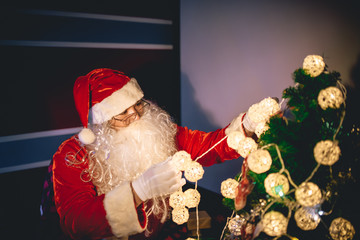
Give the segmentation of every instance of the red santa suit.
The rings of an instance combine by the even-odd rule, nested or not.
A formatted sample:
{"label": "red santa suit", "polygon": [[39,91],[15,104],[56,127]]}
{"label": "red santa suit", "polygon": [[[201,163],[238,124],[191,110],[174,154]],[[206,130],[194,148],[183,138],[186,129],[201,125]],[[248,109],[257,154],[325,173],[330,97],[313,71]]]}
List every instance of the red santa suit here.
{"label": "red santa suit", "polygon": [[[149,220],[145,213],[143,204],[136,208],[130,182],[124,182],[106,194],[98,195],[95,187],[90,181],[86,181],[83,170],[87,168],[87,162],[77,165],[68,165],[65,159],[68,153],[77,153],[77,157],[79,161],[86,155],[86,150],[81,145],[77,137],[74,136],[63,143],[53,157],[53,178],[55,202],[60,218],[60,223],[64,232],[75,239],[99,239],[114,236],[120,237],[129,236],[144,232],[147,224],[150,224],[152,229],[151,235],[153,236],[157,234],[161,225],[160,220],[152,216]],[[178,126],[178,131],[176,137],[176,142],[179,150],[184,150],[190,154],[192,159],[196,159],[218,142],[225,137],[225,129],[221,129],[208,133],[200,131],[192,131],[185,127]],[[197,161],[204,166],[208,166],[228,160],[240,157],[238,153],[228,146],[226,141],[223,141]]]}
{"label": "red santa suit", "polygon": [[[130,182],[122,181],[119,185],[103,194],[98,194],[96,187],[85,173],[88,168],[88,155],[84,146],[95,141],[95,135],[87,126],[90,121],[94,124],[102,124],[107,122],[114,116],[123,112],[145,96],[136,80],[125,75],[121,72],[110,69],[95,69],[86,75],[78,78],[74,85],[74,96],[75,104],[84,128],[79,134],[65,141],[58,149],[54,155],[52,168],[55,206],[60,217],[60,225],[66,234],[75,239],[100,239],[114,236],[119,237],[124,237],[137,235],[140,239],[145,237],[136,234],[142,234],[148,225],[150,227],[152,235],[156,235],[160,228],[160,221],[151,214],[148,219],[143,203],[136,208]],[[225,137],[225,128],[209,133],[198,131],[193,131],[183,127],[177,127],[176,142],[178,150],[184,150],[190,154],[192,159],[196,159]],[[223,141],[197,161],[204,166],[208,166],[228,160],[238,158],[239,154],[227,145],[227,141]],[[67,160],[70,155],[77,158],[73,160],[81,164],[70,164]],[[233,128],[234,122],[227,129]],[[85,161],[81,162],[84,157]]]}

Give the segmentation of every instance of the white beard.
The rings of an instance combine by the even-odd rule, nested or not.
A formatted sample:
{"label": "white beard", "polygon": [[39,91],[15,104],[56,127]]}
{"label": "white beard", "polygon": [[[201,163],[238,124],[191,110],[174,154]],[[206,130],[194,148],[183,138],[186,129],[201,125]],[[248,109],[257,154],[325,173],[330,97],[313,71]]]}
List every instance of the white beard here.
{"label": "white beard", "polygon": [[124,181],[131,181],[135,179],[139,176],[152,165],[165,160],[176,152],[175,133],[176,135],[176,126],[171,120],[170,116],[158,107],[154,105],[150,105],[151,109],[144,114],[140,119],[132,123],[128,126],[117,131],[113,137],[112,149],[108,158],[107,161],[114,177],[120,183]]}

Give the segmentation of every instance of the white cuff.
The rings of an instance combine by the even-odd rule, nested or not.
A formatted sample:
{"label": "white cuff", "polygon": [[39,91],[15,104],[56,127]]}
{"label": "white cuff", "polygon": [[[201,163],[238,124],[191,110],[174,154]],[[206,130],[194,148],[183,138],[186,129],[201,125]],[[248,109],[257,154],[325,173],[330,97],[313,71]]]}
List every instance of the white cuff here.
{"label": "white cuff", "polygon": [[146,226],[143,228],[140,224],[132,192],[131,187],[129,182],[125,182],[120,185],[111,191],[105,194],[104,202],[104,206],[106,213],[106,217],[111,227],[113,234],[118,237],[122,237],[132,235],[141,232],[145,230]]}
{"label": "white cuff", "polygon": [[[234,119],[233,120],[230,124],[225,130],[225,133],[228,137],[230,133],[235,131],[239,131],[245,134],[242,126],[243,122],[243,118],[245,113],[241,113],[239,116]],[[245,116],[246,118],[246,115]]]}

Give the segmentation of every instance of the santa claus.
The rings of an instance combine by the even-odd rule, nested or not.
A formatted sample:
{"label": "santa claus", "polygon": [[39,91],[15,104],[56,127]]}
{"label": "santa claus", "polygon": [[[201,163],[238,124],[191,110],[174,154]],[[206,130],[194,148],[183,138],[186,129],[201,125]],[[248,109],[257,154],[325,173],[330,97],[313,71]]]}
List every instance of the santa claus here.
{"label": "santa claus", "polygon": [[[168,201],[169,194],[173,193],[186,183],[180,172],[176,167],[171,158],[177,151],[183,150],[189,153],[192,159],[196,159],[231,132],[240,129],[242,121],[236,119],[226,128],[207,133],[176,125],[168,114],[156,105],[144,99],[144,95],[136,80],[127,76],[121,72],[110,69],[95,69],[86,75],[78,78],[75,83],[74,90],[75,104],[84,127],[81,132],[62,143],[53,157],[52,169],[55,206],[60,218],[60,224],[64,233],[74,239],[93,239],[116,238],[133,239],[156,238],[169,214]],[[198,161],[202,166],[208,166],[228,160],[239,158],[239,154],[227,145],[227,141],[223,141]]]}

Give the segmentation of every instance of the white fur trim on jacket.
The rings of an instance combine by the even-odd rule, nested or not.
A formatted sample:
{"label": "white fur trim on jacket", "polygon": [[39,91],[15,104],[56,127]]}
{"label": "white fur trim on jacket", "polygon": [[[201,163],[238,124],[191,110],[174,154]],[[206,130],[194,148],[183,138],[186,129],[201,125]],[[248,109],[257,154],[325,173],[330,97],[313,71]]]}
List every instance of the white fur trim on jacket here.
{"label": "white fur trim on jacket", "polygon": [[244,114],[247,114],[245,113],[241,113],[239,116],[234,119],[233,120],[230,124],[225,130],[225,133],[228,137],[230,133],[236,131],[244,132],[243,127],[242,129],[243,119]]}
{"label": "white fur trim on jacket", "polygon": [[104,203],[104,207],[106,212],[106,216],[109,223],[111,227],[113,234],[117,237],[124,237],[138,233],[144,231],[146,227],[142,228],[139,221],[130,184],[129,182],[124,182],[111,191],[105,194]]}
{"label": "white fur trim on jacket", "polygon": [[95,104],[92,108],[90,112],[92,115],[90,118],[92,119],[92,123],[99,124],[105,122],[109,120],[114,116],[121,113],[133,105],[138,101],[144,96],[143,92],[137,82],[135,78],[131,78],[131,80],[120,89],[114,92],[109,96],[103,100],[99,103]]}

